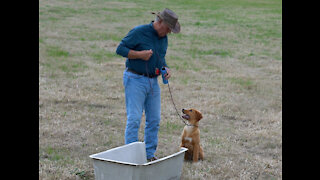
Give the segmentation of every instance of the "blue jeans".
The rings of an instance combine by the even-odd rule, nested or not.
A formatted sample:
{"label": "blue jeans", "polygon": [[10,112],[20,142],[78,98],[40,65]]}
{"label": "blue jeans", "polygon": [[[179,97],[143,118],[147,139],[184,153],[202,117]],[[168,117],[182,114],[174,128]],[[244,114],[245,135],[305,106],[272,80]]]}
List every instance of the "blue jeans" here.
{"label": "blue jeans", "polygon": [[142,75],[138,75],[131,72],[125,70],[123,74],[123,83],[125,91],[125,97],[127,117],[127,122],[125,132],[125,144],[127,144],[138,141],[138,133],[142,116],[144,109],[146,120],[145,124],[144,137],[144,141],[146,145],[146,149],[147,159],[154,157],[158,142],[158,133],[160,120],[161,110],[161,106],[160,87],[157,78],[149,78]]}

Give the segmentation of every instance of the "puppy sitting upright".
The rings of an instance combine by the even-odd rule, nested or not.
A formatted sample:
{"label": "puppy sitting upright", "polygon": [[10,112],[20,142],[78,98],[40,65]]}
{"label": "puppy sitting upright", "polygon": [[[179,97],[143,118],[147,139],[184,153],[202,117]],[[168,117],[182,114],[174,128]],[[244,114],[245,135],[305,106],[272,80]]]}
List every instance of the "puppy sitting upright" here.
{"label": "puppy sitting upright", "polygon": [[182,133],[181,142],[180,147],[184,147],[189,149],[185,152],[185,156],[184,159],[187,160],[193,160],[193,162],[197,162],[199,158],[203,161],[204,156],[202,147],[200,145],[200,131],[198,126],[199,122],[202,118],[202,114],[198,111],[195,109],[190,109],[188,110],[182,109],[182,111],[184,115],[182,117],[187,120],[189,125],[186,125]]}

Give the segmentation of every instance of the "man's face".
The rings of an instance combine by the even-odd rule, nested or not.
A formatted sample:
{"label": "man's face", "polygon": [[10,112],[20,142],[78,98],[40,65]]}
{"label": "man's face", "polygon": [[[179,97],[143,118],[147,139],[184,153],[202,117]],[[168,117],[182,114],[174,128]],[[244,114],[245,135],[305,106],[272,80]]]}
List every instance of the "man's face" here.
{"label": "man's face", "polygon": [[167,24],[165,24],[162,20],[159,26],[158,33],[159,37],[163,37],[170,33],[171,33],[171,31]]}

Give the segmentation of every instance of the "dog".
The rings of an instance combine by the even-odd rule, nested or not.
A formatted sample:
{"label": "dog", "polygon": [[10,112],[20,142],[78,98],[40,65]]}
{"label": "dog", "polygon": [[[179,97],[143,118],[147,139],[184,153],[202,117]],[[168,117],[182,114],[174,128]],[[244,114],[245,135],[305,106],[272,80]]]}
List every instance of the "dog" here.
{"label": "dog", "polygon": [[202,118],[202,114],[197,110],[195,109],[191,109],[185,110],[187,109],[182,109],[183,115],[182,117],[187,120],[189,125],[186,125],[183,130],[181,137],[181,141],[180,148],[184,147],[188,149],[185,153],[184,159],[187,160],[191,160],[194,162],[198,162],[199,158],[203,161],[204,157],[203,149],[200,145],[200,131],[198,126],[199,122]]}

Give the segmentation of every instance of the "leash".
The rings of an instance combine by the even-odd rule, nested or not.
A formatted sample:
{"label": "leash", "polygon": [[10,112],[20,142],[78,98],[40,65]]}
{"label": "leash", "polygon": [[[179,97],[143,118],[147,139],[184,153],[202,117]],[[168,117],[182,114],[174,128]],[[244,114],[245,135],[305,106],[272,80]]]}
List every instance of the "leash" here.
{"label": "leash", "polygon": [[179,114],[173,99],[170,86],[169,84],[169,80],[168,83],[168,87],[171,99],[177,114],[182,121],[186,126],[193,126],[197,127],[199,126],[188,124],[186,123],[184,119],[179,115],[181,114]]}
{"label": "leash", "polygon": [[[185,120],[179,115],[181,114],[179,114],[173,99],[170,86],[169,84],[170,84],[168,80],[168,87],[172,103],[173,103],[175,109],[178,116],[186,126],[193,126],[197,127],[199,126],[189,124],[185,122]],[[163,59],[161,62],[158,52],[156,50],[156,45],[154,42],[154,48],[155,46],[154,52],[156,53],[158,61],[162,64],[162,68],[164,64],[163,60],[164,61]],[[145,66],[146,64],[145,68],[146,67],[147,74],[148,76],[148,72],[147,63],[149,61],[146,61]],[[150,80],[149,81],[151,90],[152,92],[152,88]]]}
{"label": "leash", "polygon": [[[174,102],[173,97],[172,95],[169,80],[168,82],[168,86],[169,92],[171,99],[172,102],[174,106],[176,112],[178,116],[186,126],[193,126],[197,127],[199,126],[189,124],[185,122],[185,121],[178,112],[178,111]],[[153,96],[153,92],[150,80],[148,77],[149,81],[149,82],[152,94]],[[147,61],[145,64],[146,64],[145,68],[146,66],[147,75],[149,76],[147,65]],[[158,55],[157,52],[156,54]],[[158,58],[159,60],[159,55]]]}
{"label": "leash", "polygon": [[153,97],[153,90],[149,76],[147,65],[148,61],[146,61],[145,66],[148,78],[149,82],[152,95]]}

